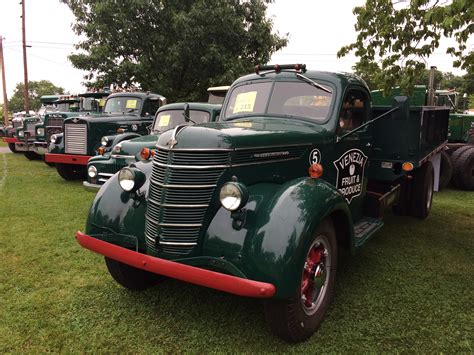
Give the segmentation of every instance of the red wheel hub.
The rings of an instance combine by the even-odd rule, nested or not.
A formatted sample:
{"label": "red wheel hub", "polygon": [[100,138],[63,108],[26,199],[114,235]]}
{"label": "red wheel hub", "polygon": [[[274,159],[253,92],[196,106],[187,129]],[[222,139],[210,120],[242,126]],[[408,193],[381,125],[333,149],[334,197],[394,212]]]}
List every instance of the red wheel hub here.
{"label": "red wheel hub", "polygon": [[313,299],[315,294],[316,288],[315,279],[321,277],[324,273],[324,265],[322,261],[325,256],[325,251],[323,245],[314,245],[308,254],[306,260],[304,267],[301,286],[301,294],[305,296],[305,300],[304,303],[307,308],[312,307],[313,303]]}

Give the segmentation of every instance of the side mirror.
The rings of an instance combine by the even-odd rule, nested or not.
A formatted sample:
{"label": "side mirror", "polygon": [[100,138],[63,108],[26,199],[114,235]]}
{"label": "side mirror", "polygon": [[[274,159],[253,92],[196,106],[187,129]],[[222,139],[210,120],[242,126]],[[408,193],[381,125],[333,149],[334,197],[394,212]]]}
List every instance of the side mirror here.
{"label": "side mirror", "polygon": [[409,117],[409,108],[410,108],[408,96],[395,96],[393,99],[392,104],[392,108],[398,108],[392,114],[392,118],[396,120],[403,120]]}

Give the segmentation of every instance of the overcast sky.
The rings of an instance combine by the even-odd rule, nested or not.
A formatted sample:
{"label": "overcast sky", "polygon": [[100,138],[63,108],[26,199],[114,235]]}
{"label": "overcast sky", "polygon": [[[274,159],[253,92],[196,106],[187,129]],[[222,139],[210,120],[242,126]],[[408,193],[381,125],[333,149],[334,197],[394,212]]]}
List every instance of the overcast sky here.
{"label": "overcast sky", "polygon": [[[325,2],[310,0],[278,0],[269,6],[268,15],[274,20],[274,29],[281,34],[289,33],[289,43],[287,47],[273,55],[271,63],[291,63],[302,62],[312,69],[334,71],[350,71],[356,60],[352,55],[340,59],[336,59],[336,53],[342,45],[351,43],[357,37],[353,27],[356,19],[352,12],[353,7],[364,3],[364,0],[344,0]],[[32,46],[28,50],[28,75],[30,81],[46,79],[72,93],[79,93],[85,90],[82,84],[84,72],[74,68],[66,57],[74,51],[73,44],[80,41],[71,28],[74,18],[68,7],[57,0],[26,0],[26,31],[27,43]],[[4,37],[4,56],[8,97],[10,98],[17,83],[23,81],[23,67],[21,41],[21,6],[18,0],[0,0],[0,35]],[[441,46],[429,60],[428,65],[436,65],[441,71],[450,71],[458,75],[465,74],[452,66],[452,58],[444,53],[449,41],[444,41]],[[4,100],[0,94],[0,103]]]}

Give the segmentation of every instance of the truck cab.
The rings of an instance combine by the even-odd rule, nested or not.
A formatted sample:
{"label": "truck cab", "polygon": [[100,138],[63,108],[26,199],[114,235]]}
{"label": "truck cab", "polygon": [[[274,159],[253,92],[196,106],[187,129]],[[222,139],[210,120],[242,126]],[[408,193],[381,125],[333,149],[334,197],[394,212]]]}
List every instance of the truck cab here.
{"label": "truck cab", "polygon": [[101,114],[106,99],[110,92],[106,91],[95,91],[93,92],[88,92],[74,96],[63,96],[54,102],[57,109],[53,112],[45,112],[43,121],[36,125],[36,138],[31,149],[38,155],[44,156],[48,151],[49,140],[53,134],[59,134],[63,132],[63,120],[69,117],[86,116],[96,116]]}
{"label": "truck cab", "polygon": [[235,80],[225,98],[219,121],[194,125],[179,125],[159,136],[153,161],[138,162],[122,169],[99,190],[89,212],[85,233],[77,232],[76,239],[84,247],[104,255],[109,272],[118,283],[130,289],[143,289],[155,284],[161,275],[239,295],[265,299],[265,315],[271,330],[277,335],[291,342],[303,341],[312,335],[320,325],[334,293],[339,249],[344,248],[355,254],[383,224],[384,212],[392,206],[397,214],[426,218],[430,212],[436,176],[433,165],[447,138],[448,109],[410,106],[408,97],[393,97],[390,105],[373,106],[367,85],[353,74],[307,71],[304,64],[287,65],[257,66],[255,73]]}
{"label": "truck cab", "polygon": [[93,156],[100,155],[101,147],[110,147],[116,135],[121,134],[121,139],[130,139],[141,135],[148,134],[148,127],[153,121],[154,116],[159,107],[167,102],[163,96],[151,93],[131,92],[113,93],[108,97],[101,115],[95,117],[89,116],[78,116],[65,119],[63,123],[63,134],[52,134],[45,161],[49,163],[54,163],[60,176],[67,180],[83,179],[86,175],[86,168],[88,160]]}

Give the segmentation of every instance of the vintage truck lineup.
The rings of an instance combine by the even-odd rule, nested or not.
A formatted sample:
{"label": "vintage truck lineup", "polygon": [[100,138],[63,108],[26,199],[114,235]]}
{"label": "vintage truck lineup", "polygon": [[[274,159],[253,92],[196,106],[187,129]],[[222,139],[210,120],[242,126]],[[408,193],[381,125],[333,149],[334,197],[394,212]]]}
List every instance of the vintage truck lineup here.
{"label": "vintage truck lineup", "polygon": [[82,182],[86,188],[95,191],[99,188],[112,176],[122,168],[133,163],[143,159],[150,159],[154,153],[154,149],[159,136],[163,132],[176,126],[176,125],[188,122],[192,124],[215,121],[220,114],[221,104],[197,103],[174,103],[162,106],[158,110],[151,128],[151,134],[123,141],[115,145],[110,152],[104,153],[104,155],[95,156],[89,159],[87,167],[87,181]]}
{"label": "vintage truck lineup", "polygon": [[67,180],[84,179],[86,175],[86,169],[89,158],[109,149],[122,140],[134,138],[148,133],[148,127],[152,122],[155,114],[159,107],[167,103],[163,96],[151,93],[135,92],[122,92],[112,94],[107,98],[102,115],[94,117],[70,117],[63,121],[64,133],[53,134],[50,139],[50,144],[44,160],[48,163],[54,163],[59,175]]}
{"label": "vintage truck lineup", "polygon": [[439,163],[439,154],[446,144],[449,110],[438,107],[410,106],[408,97],[394,96],[391,106],[372,106],[369,89],[362,80],[352,74],[306,71],[306,65],[257,66],[256,73],[237,79],[229,89],[218,121],[194,125],[182,124],[159,135],[153,159],[136,162],[110,178],[97,193],[88,215],[85,232],[76,232],[76,239],[82,246],[105,256],[105,262],[112,277],[126,288],[138,290],[157,284],[161,275],[239,295],[264,298],[266,319],[274,334],[293,342],[303,341],[314,333],[322,321],[334,292],[339,247],[355,253],[383,224],[384,210],[392,206],[397,214],[426,218],[430,212]]}
{"label": "vintage truck lineup", "polygon": [[[48,151],[48,143],[52,135],[62,133],[64,119],[71,117],[74,117],[86,115],[101,115],[105,100],[110,93],[108,90],[100,91],[88,92],[75,96],[67,97],[63,97],[56,101],[55,102],[58,107],[58,111],[45,114],[42,122],[36,125],[36,138],[33,144],[32,150],[38,155],[44,156]],[[74,104],[77,109],[73,109],[68,105]]]}

